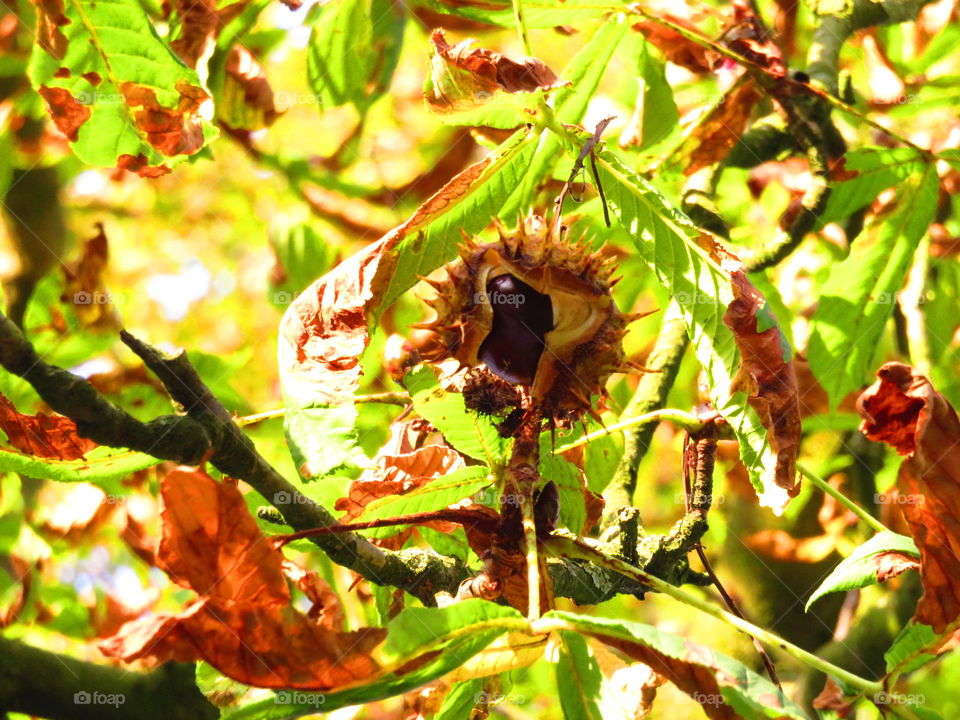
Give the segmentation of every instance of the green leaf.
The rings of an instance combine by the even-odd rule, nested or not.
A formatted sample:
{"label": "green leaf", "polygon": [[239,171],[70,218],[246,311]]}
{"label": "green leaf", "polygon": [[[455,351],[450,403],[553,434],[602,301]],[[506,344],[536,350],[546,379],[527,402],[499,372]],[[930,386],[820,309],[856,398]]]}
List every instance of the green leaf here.
{"label": "green leaf", "polygon": [[196,153],[219,134],[206,115],[212,107],[195,71],[185,65],[159,36],[138,0],[65,0],[63,16],[47,16],[54,4],[44,6],[38,13],[49,31],[41,35],[49,38],[34,45],[28,71],[33,86],[44,98],[55,124],[71,141],[73,150],[80,159],[94,166],[111,167],[124,155],[132,161],[138,158],[148,166],[173,165]]}
{"label": "green leaf", "polygon": [[559,632],[561,641],[556,669],[557,688],[564,717],[568,720],[602,720],[603,714],[598,704],[603,678],[599,665],[593,656],[584,637],[573,632]]}
{"label": "green leaf", "polygon": [[655,53],[651,51],[650,46],[639,33],[630,33],[630,43],[635,46],[639,46],[636,53],[638,68],[636,77],[639,87],[633,116],[629,122],[632,132],[631,141],[636,144],[637,149],[644,149],[653,146],[671,134],[679,125],[679,112],[675,103],[673,90],[666,79],[665,62]]}
{"label": "green leaf", "polygon": [[[586,0],[523,0],[522,6],[525,23],[528,28],[551,28],[556,26],[577,24],[587,20],[599,18],[625,8],[614,3],[600,4]],[[462,3],[455,0],[425,0],[420,4],[436,12],[466,18],[504,27],[515,27],[515,23],[512,4],[501,0],[486,0],[482,3],[470,4]]]}
{"label": "green leaf", "polygon": [[490,468],[502,464],[508,441],[501,437],[490,419],[467,410],[462,394],[447,392],[440,386],[430,366],[421,366],[408,374],[403,381],[411,396],[415,411],[437,428],[451,446],[467,456],[486,462]]}
{"label": "green leaf", "polygon": [[729,277],[696,242],[700,232],[684,214],[672,207],[652,185],[628,169],[612,153],[604,152],[598,155],[599,173],[613,216],[632,237],[640,255],[662,285],[677,301],[700,363],[705,369],[714,407],[729,423],[739,442],[740,454],[758,494],[761,504],[779,512],[789,499],[785,491],[776,484],[776,454],[767,438],[767,432],[756,412],[748,405],[746,392],[731,392],[732,381],[741,367],[741,358],[732,332],[722,321],[733,295]]}
{"label": "green leaf", "polygon": [[881,333],[890,316],[919,241],[934,218],[939,188],[935,167],[931,164],[918,179],[900,193],[895,213],[872,224],[871,232],[856,241],[847,259],[833,266],[812,319],[807,353],[811,370],[829,394],[831,406],[835,408],[846,395],[862,386],[871,367]]}
{"label": "green leaf", "polygon": [[457,184],[469,182],[469,188],[450,197],[442,190],[421,208],[396,249],[397,264],[380,308],[387,307],[428,273],[454,258],[461,233],[474,234],[488,226],[492,218],[498,215],[507,197],[521,183],[528,172],[536,147],[534,140],[539,136],[523,128],[515,133],[490,154],[482,166],[478,164],[465,171],[473,176],[468,180],[457,178]]}
{"label": "green leaf", "polygon": [[433,720],[463,720],[470,717],[471,712],[477,704],[478,695],[483,689],[483,679],[472,679],[466,681],[462,681],[454,684]]}
{"label": "green leaf", "polygon": [[122,487],[118,481],[131,473],[160,464],[162,460],[142,453],[120,450],[101,446],[89,451],[83,459],[71,460],[61,460],[35,457],[0,448],[0,472],[16,472],[32,478],[52,480],[60,482],[89,482],[100,487],[109,493],[121,492]]}
{"label": "green leaf", "polygon": [[[696,644],[681,636],[662,631],[650,625],[606,618],[586,616],[560,611],[550,611],[544,615],[544,620],[555,619],[562,621],[566,630],[595,637],[636,658],[653,656],[670,667],[671,662],[687,664],[698,670],[706,670],[715,680],[724,702],[732,707],[736,716],[749,720],[764,718],[789,718],[793,720],[808,720],[804,711],[766,679],[758,675],[739,662],[706,646]],[[679,687],[686,692],[696,691],[697,702],[717,704],[720,699],[715,697],[709,686],[692,688]],[[671,681],[670,673],[662,673]]]}
{"label": "green leaf", "polygon": [[827,204],[816,225],[822,227],[829,223],[844,219],[854,212],[870,204],[884,190],[897,184],[923,169],[924,163],[918,152],[910,148],[861,148],[847,152],[844,156],[844,170],[857,172],[856,177],[832,184]]}
{"label": "green leaf", "polygon": [[919,553],[914,542],[911,538],[891,532],[881,532],[859,546],[835,568],[814,592],[806,603],[805,610],[809,610],[810,606],[819,598],[829,593],[864,587],[877,583],[876,572],[877,568],[873,561],[877,555],[887,552],[900,552],[919,559]]}
{"label": "green leaf", "polygon": [[903,628],[888,650],[884,654],[887,672],[891,672],[895,670],[899,673],[910,672],[936,658],[936,653],[923,652],[938,642],[941,638],[930,626],[912,621]]}
{"label": "green leaf", "polygon": [[541,453],[539,471],[544,480],[553,482],[558,489],[560,506],[559,526],[564,527],[577,534],[582,533],[586,519],[585,501],[582,487],[581,470],[574,464],[551,452],[549,437],[541,439]]}
{"label": "green leaf", "polygon": [[296,223],[289,226],[279,222],[271,231],[270,240],[281,275],[272,277],[271,299],[274,304],[280,307],[285,307],[312,282],[330,270],[335,263],[336,252],[309,223]]}
{"label": "green leaf", "polygon": [[[471,466],[451,472],[407,493],[379,498],[369,503],[354,522],[361,522],[403,515],[441,510],[452,504],[469,497],[494,482],[485,466]],[[378,528],[365,533],[375,538],[387,537],[399,532],[404,526]]]}
{"label": "green leaf", "polygon": [[370,462],[358,444],[356,426],[357,410],[352,404],[335,407],[312,407],[300,408],[288,402],[285,417],[284,430],[293,460],[301,477],[308,481],[336,474],[343,475],[353,475]]}
{"label": "green leaf", "polygon": [[323,6],[308,45],[308,80],[322,110],[352,103],[362,115],[386,91],[397,63],[401,46],[405,15],[388,0],[336,0]]}

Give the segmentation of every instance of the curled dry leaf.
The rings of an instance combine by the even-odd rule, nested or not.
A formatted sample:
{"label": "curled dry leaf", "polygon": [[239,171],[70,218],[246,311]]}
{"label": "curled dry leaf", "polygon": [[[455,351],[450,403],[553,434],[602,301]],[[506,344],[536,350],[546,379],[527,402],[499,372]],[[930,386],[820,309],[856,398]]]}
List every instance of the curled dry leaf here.
{"label": "curled dry leaf", "polygon": [[542,91],[553,89],[565,85],[550,68],[536,58],[522,57],[514,61],[497,52],[481,48],[470,49],[473,41],[467,40],[452,46],[446,41],[443,30],[436,29],[430,37],[435,49],[431,72],[431,89],[426,98],[432,109],[441,112],[468,109],[487,102],[497,92],[516,93]]}
{"label": "curled dry leaf", "polygon": [[862,417],[861,430],[869,439],[889,444],[906,457],[899,470],[898,481],[902,510],[920,554],[920,574],[924,591],[913,620],[932,626],[936,633],[942,633],[960,617],[960,422],[954,409],[940,393],[936,392],[927,378],[916,374],[910,366],[891,361],[877,371],[878,380],[859,397],[858,409]]}
{"label": "curled dry leaf", "polygon": [[397,260],[393,251],[405,236],[421,227],[456,203],[471,190],[472,185],[493,162],[493,156],[489,156],[464,170],[422,204],[409,219],[343,262],[313,283],[291,303],[281,322],[279,334],[278,363],[283,378],[285,394],[301,403],[338,404],[347,400],[358,387],[361,370],[359,360],[369,341],[369,323],[389,284]]}
{"label": "curled dry leaf", "polygon": [[95,234],[84,242],[78,260],[64,266],[65,286],[61,298],[61,302],[72,304],[83,326],[103,329],[113,329],[119,325],[119,321],[111,303],[103,301],[108,295],[103,284],[103,274],[108,264],[108,241],[102,223],[97,223]]}
{"label": "curled dry leaf", "polygon": [[[781,507],[799,492],[799,486],[796,482],[796,461],[801,433],[797,382],[793,365],[791,348],[779,329],[767,306],[765,298],[750,282],[742,268],[728,259],[723,264],[730,274],[734,297],[724,316],[724,322],[733,332],[741,357],[741,369],[734,381],[747,394],[749,404],[757,413],[767,431],[770,447],[776,456],[775,481],[782,497],[776,504]],[[775,506],[761,498],[761,504]]]}
{"label": "curled dry leaf", "polygon": [[734,146],[747,128],[754,108],[762,96],[751,79],[746,79],[736,85],[694,130],[691,140],[694,144],[688,164],[684,170],[684,174],[689,176],[701,169],[721,161]]}
{"label": "curled dry leaf", "polygon": [[217,481],[199,470],[174,470],[161,481],[162,535],[157,555],[158,565],[177,583],[198,593],[200,597],[179,614],[159,614],[127,623],[116,634],[99,644],[104,654],[128,661],[142,659],[158,662],[173,660],[184,662],[206,661],[231,678],[257,687],[326,690],[356,682],[374,674],[379,668],[369,653],[385,637],[385,628],[367,628],[352,632],[338,632],[305,616],[291,605],[291,595],[284,576],[282,555],[267,541],[249,512],[243,496],[234,485]]}
{"label": "curled dry leaf", "polygon": [[223,91],[217,105],[218,117],[231,128],[249,131],[261,130],[271,125],[281,113],[276,106],[273,91],[262,67],[251,52],[238,45],[231,50],[226,62]]}
{"label": "curled dry leaf", "polygon": [[204,146],[203,122],[199,112],[200,106],[210,98],[202,88],[180,80],[176,87],[179,97],[178,108],[168,108],[160,105],[156,97],[156,91],[152,88],[130,82],[123,83],[120,88],[126,103],[131,109],[135,126],[145,134],[147,141],[157,150],[166,156],[194,154]]}
{"label": "curled dry leaf", "polygon": [[6,397],[0,394],[0,428],[7,436],[9,443],[20,452],[37,457],[64,460],[75,460],[83,458],[85,454],[97,446],[93,441],[78,436],[75,422],[63,416],[40,413],[33,415],[20,414]]}

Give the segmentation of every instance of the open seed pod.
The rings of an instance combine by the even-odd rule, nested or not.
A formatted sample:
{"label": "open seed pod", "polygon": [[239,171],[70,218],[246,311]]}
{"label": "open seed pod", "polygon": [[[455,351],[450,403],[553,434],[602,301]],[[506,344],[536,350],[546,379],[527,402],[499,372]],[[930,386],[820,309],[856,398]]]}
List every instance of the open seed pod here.
{"label": "open seed pod", "polygon": [[530,216],[513,235],[500,228],[500,240],[488,243],[468,239],[461,248],[459,258],[446,266],[444,280],[426,280],[436,291],[436,297],[425,300],[434,310],[437,317],[418,326],[436,332],[442,340],[425,359],[437,362],[453,357],[470,368],[482,365],[505,382],[528,387],[542,415],[562,426],[592,410],[591,395],[603,393],[607,378],[625,365],[621,341],[629,318],[618,310],[611,295],[613,260],[599,252],[593,253],[583,244],[572,244],[555,238],[541,216]]}

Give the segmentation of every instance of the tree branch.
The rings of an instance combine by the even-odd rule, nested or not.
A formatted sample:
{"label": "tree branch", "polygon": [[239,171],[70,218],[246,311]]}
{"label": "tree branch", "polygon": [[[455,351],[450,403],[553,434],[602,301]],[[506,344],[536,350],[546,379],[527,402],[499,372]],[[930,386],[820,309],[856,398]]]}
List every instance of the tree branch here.
{"label": "tree branch", "polygon": [[17,640],[0,637],[0,713],[15,712],[57,720],[211,720],[219,717],[219,710],[207,701],[196,686],[194,666],[190,664],[170,663],[148,673],[137,673],[106,665],[92,663],[32,647]]}

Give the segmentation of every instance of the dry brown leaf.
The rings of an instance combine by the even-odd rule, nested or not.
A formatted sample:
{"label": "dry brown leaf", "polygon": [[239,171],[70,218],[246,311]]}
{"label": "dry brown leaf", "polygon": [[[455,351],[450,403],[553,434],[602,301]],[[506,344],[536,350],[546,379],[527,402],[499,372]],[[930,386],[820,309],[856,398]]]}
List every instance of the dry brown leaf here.
{"label": "dry brown leaf", "polygon": [[176,583],[195,591],[201,596],[179,614],[159,614],[125,624],[118,633],[99,644],[104,654],[128,661],[143,659],[155,662],[204,660],[235,680],[258,687],[327,690],[368,678],[379,669],[369,652],[385,637],[385,628],[367,628],[353,632],[336,632],[308,618],[293,607],[283,570],[283,557],[262,534],[236,485],[217,481],[201,471],[181,469],[169,473],[161,482],[163,534],[158,552],[158,563]]}
{"label": "dry brown leaf", "polygon": [[254,131],[269,127],[281,113],[276,105],[273,91],[262,67],[251,52],[238,44],[231,51],[226,61],[223,95],[217,107],[218,116],[231,128]]}
{"label": "dry brown leaf", "polygon": [[78,259],[63,267],[65,279],[61,302],[72,304],[83,326],[101,329],[114,329],[120,324],[103,282],[103,274],[108,264],[108,241],[102,223],[97,222],[96,233],[84,242]]}
{"label": "dry brown leaf", "polygon": [[537,58],[525,57],[512,60],[497,52],[481,48],[471,49],[472,41],[467,40],[452,46],[445,39],[443,30],[435,29],[431,37],[435,52],[432,70],[432,92],[426,97],[427,101],[435,111],[442,112],[465,109],[484,104],[494,94],[499,92],[514,93],[553,89],[565,85],[550,68]]}
{"label": "dry brown leaf", "polygon": [[43,98],[48,108],[52,120],[57,129],[72,142],[77,142],[79,129],[91,117],[91,108],[79,101],[67,89],[42,85],[38,91]]}
{"label": "dry brown leaf", "polygon": [[0,429],[7,435],[9,443],[20,452],[36,457],[64,460],[74,460],[83,458],[85,454],[98,445],[91,440],[78,436],[75,423],[67,417],[42,413],[35,415],[26,415],[19,413],[10,401],[0,393]]}
{"label": "dry brown leaf", "polygon": [[852,709],[852,703],[844,699],[844,695],[841,688],[831,677],[827,676],[824,688],[818,696],[813,701],[814,708],[835,711],[840,718],[846,718]]}
{"label": "dry brown leaf", "polygon": [[130,107],[135,125],[145,136],[148,142],[158,151],[167,156],[192,154],[203,148],[204,142],[201,117],[198,113],[200,106],[210,98],[203,89],[180,80],[175,88],[180,94],[178,107],[173,109],[159,105],[154,89],[131,82],[124,82],[120,88],[126,103]]}
{"label": "dry brown leaf", "polygon": [[720,162],[736,144],[748,126],[754,108],[762,96],[751,79],[746,79],[738,84],[724,96],[723,101],[712,109],[704,120],[698,124],[691,137],[691,142],[696,143],[683,174],[690,176],[700,169]]}
{"label": "dry brown leaf", "polygon": [[883,365],[877,372],[878,380],[859,397],[858,408],[862,416],[861,431],[872,440],[885,442],[907,457],[901,465],[898,477],[901,507],[921,556],[920,575],[924,591],[913,620],[932,626],[936,633],[942,633],[960,617],[960,422],[954,409],[926,378],[916,374],[910,366],[893,362]]}
{"label": "dry brown leaf", "polygon": [[742,268],[728,262],[724,264],[730,273],[734,297],[722,320],[733,332],[741,357],[741,369],[736,380],[747,393],[749,404],[757,413],[767,431],[769,443],[776,456],[775,480],[778,487],[786,491],[785,501],[799,492],[799,486],[796,482],[796,461],[801,433],[797,383],[790,348],[769,311],[764,297],[750,282]]}
{"label": "dry brown leaf", "polygon": [[[687,69],[696,74],[704,74],[712,72],[720,63],[722,59],[721,55],[690,40],[673,30],[653,21],[645,20],[632,25],[633,29],[643,34],[644,38],[658,49],[668,61]],[[673,23],[695,32],[698,30],[686,19],[667,13],[663,17]]]}

